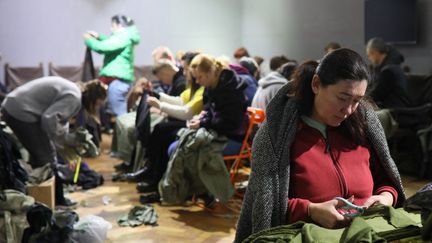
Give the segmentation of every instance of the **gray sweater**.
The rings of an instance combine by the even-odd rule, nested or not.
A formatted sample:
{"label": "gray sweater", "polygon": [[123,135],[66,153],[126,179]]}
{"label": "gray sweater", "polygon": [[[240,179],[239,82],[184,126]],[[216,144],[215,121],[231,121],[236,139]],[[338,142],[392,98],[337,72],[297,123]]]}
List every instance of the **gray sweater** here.
{"label": "gray sweater", "polygon": [[20,86],[7,95],[2,104],[2,109],[5,109],[9,115],[18,120],[29,123],[40,122],[42,128],[48,135],[52,139],[56,141],[63,139],[68,132],[68,120],[79,111],[81,104],[81,92],[77,85],[72,82],[60,77],[45,77],[33,80]]}
{"label": "gray sweater", "polygon": [[279,89],[285,85],[288,81],[287,79],[278,72],[276,71],[272,71],[274,72],[271,72],[266,76],[259,80],[258,85],[259,83],[259,86],[253,98],[251,106],[265,110],[268,104],[271,100],[277,93]]}
{"label": "gray sweater", "polygon": [[[269,104],[266,111],[267,119],[265,123],[260,128],[254,140],[252,151],[252,169],[240,216],[237,227],[235,242],[240,242],[250,235],[257,232],[276,226],[287,224],[287,218],[288,196],[290,181],[290,150],[295,137],[300,116],[297,102],[287,96],[290,84],[286,84],[279,91]],[[397,205],[400,206],[406,198],[399,173],[395,164],[390,155],[386,139],[381,125],[373,109],[360,103],[358,110],[365,116],[367,124],[366,133],[372,147],[376,152],[385,172],[393,183],[399,194]]]}

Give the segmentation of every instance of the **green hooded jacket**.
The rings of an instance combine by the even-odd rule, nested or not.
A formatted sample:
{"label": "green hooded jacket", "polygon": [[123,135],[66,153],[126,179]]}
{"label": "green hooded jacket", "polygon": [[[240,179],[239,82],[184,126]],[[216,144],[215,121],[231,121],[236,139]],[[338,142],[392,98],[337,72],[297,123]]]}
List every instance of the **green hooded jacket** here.
{"label": "green hooded jacket", "polygon": [[99,74],[100,76],[115,77],[126,81],[133,82],[135,78],[134,77],[134,46],[138,44],[140,40],[139,32],[135,26],[129,26],[131,27],[126,27],[114,32],[110,37],[100,35],[99,39],[89,38],[85,40],[85,44],[92,50],[100,54],[104,54],[105,55],[102,68]]}

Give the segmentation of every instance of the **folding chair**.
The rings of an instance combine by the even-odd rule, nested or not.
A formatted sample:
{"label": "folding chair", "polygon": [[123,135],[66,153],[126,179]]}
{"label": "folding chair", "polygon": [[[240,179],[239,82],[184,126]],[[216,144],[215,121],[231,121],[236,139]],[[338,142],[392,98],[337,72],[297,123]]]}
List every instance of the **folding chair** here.
{"label": "folding chair", "polygon": [[245,136],[243,140],[241,148],[238,154],[234,155],[224,156],[224,161],[228,162],[229,161],[234,161],[230,167],[230,174],[231,182],[234,183],[234,180],[239,168],[242,159],[247,159],[252,160],[251,146],[252,144],[251,139],[251,135],[253,131],[254,126],[262,123],[265,119],[265,113],[263,109],[256,108],[252,107],[248,107],[247,110],[249,118],[249,122]]}
{"label": "folding chair", "polygon": [[[410,158],[412,158],[414,163],[406,167],[408,168],[398,168],[404,172],[413,173],[410,171],[403,171],[407,169],[413,170],[417,170],[417,176],[421,178],[431,177],[432,173],[430,170],[432,169],[430,152],[432,149],[432,103],[427,103],[420,106],[407,108],[396,108],[390,109],[390,112],[399,125],[398,129],[389,141],[391,145],[390,150],[397,163],[404,155],[411,155]],[[401,148],[400,143],[405,144],[406,148]],[[407,146],[407,141],[410,144]]]}
{"label": "folding chair", "polygon": [[49,76],[57,76],[62,77],[73,82],[82,81],[83,71],[83,67],[82,65],[78,66],[59,66],[53,65],[51,61],[48,66],[48,70]]}
{"label": "folding chair", "polygon": [[35,67],[11,67],[7,62],[5,65],[5,83],[8,91],[11,91],[17,87],[25,83],[34,79],[40,78],[44,76],[42,63],[39,63],[39,65]]}
{"label": "folding chair", "polygon": [[137,80],[143,77],[144,77],[150,81],[158,79],[152,74],[153,65],[142,65],[140,66],[134,66],[134,71],[135,79]]}
{"label": "folding chair", "polygon": [[[227,164],[230,174],[230,179],[232,184],[236,183],[234,180],[239,168],[241,164],[242,159],[249,159],[250,162],[252,158],[251,147],[252,143],[251,140],[252,140],[251,136],[254,130],[255,125],[261,124],[265,118],[265,113],[263,109],[256,108],[252,107],[248,107],[247,109],[249,120],[245,136],[242,142],[241,148],[238,154],[234,155],[224,156],[224,160]],[[208,208],[201,202],[199,202],[197,196],[193,194],[192,199],[192,203],[197,206],[206,210],[213,213],[216,212],[212,209]],[[229,210],[236,211],[226,205],[222,206]],[[237,191],[236,194],[242,197]],[[228,162],[235,161],[231,164]]]}
{"label": "folding chair", "polygon": [[152,83],[154,89],[156,89],[160,87],[161,85],[161,81],[157,79],[157,77],[152,73],[153,65],[143,65],[139,66],[134,66],[134,70],[135,80],[139,80],[139,79],[144,77],[145,78]]}

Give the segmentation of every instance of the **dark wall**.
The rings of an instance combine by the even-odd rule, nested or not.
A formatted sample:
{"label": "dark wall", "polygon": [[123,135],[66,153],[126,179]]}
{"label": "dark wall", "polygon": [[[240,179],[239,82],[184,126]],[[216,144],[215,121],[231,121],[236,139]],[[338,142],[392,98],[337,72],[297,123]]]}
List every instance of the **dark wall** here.
{"label": "dark wall", "polygon": [[405,66],[406,64],[411,68],[413,73],[432,73],[432,1],[428,0],[418,0],[418,6],[417,4],[418,12],[418,43],[414,45],[397,45],[396,47],[403,53],[406,58]]}
{"label": "dark wall", "polygon": [[[242,40],[244,45],[255,55],[261,55],[267,59],[274,55],[284,54],[288,57],[302,61],[308,59],[320,59],[324,53],[323,48],[329,41],[336,41],[344,46],[355,50],[365,57],[364,28],[364,1],[354,0],[328,0],[324,1],[308,0],[274,0],[270,1],[254,0],[243,0]],[[419,43],[412,45],[400,45],[396,46],[406,57],[405,65],[409,65],[414,73],[432,73],[432,0],[418,0],[419,31]]]}

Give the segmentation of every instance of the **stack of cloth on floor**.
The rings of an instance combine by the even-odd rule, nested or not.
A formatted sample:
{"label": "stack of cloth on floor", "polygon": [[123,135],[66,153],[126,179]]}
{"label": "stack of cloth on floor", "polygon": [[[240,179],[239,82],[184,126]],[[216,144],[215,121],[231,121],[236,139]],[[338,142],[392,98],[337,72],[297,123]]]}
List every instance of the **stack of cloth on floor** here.
{"label": "stack of cloth on floor", "polygon": [[84,242],[103,243],[107,236],[107,231],[111,228],[111,224],[98,216],[90,215],[80,220],[77,214],[72,211],[54,211],[43,204],[35,202],[34,198],[15,190],[3,190],[4,199],[0,199],[0,242],[11,243],[44,243],[48,242],[65,243],[79,243]]}
{"label": "stack of cloth on floor", "polygon": [[[76,184],[86,190],[91,189],[103,184],[104,180],[103,176],[90,168],[87,163],[81,162],[82,158],[81,156],[94,157],[98,156],[99,152],[97,146],[93,143],[91,134],[85,128],[77,128],[71,135],[75,141],[75,146],[66,146],[62,149],[58,151],[58,161],[57,170],[61,179],[67,184]],[[75,175],[78,170],[77,179]]]}

